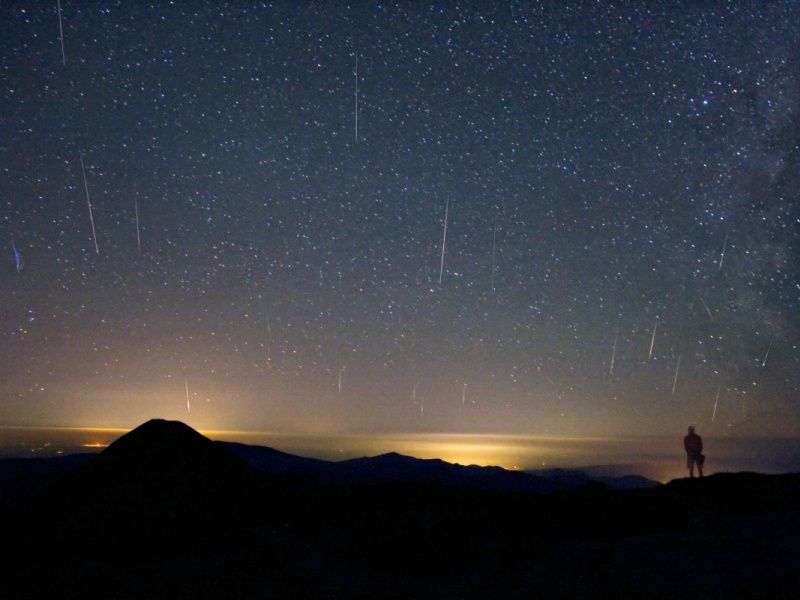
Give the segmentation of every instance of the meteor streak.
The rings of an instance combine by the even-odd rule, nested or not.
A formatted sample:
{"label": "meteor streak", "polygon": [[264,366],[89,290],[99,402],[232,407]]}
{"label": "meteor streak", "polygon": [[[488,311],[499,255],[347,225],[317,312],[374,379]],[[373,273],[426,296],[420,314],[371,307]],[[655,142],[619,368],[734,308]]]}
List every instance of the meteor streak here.
{"label": "meteor streak", "polygon": [[60,36],[59,34],[61,48],[62,58],[62,64],[65,65],[64,37],[63,33],[62,16],[62,12],[61,7],[60,0],[57,0],[58,14],[59,22],[59,26]]}
{"label": "meteor streak", "polygon": [[719,262],[719,270],[721,271],[723,264],[726,248],[728,236],[726,233],[724,240],[721,254]]}
{"label": "meteor streak", "polygon": [[613,347],[609,374],[613,375],[614,364],[615,362],[615,357],[617,346],[619,332],[619,328],[618,328],[616,333]]}
{"label": "meteor streak", "polygon": [[447,229],[449,212],[449,198],[446,202],[446,208],[444,224],[443,233],[440,265],[439,286],[442,282],[443,267],[444,263]]}
{"label": "meteor streak", "polygon": [[681,356],[679,355],[676,366],[673,384],[672,390],[672,394],[674,394],[676,388],[681,360]]}
{"label": "meteor streak", "polygon": [[496,220],[493,229],[492,243],[491,278],[491,290],[493,294],[495,290],[494,282],[495,264],[496,235]]}
{"label": "meteor streak", "polygon": [[358,143],[358,57],[356,53],[355,60],[355,108],[354,112],[355,130],[355,142]]}
{"label": "meteor streak", "polygon": [[82,170],[84,184],[91,225],[96,252],[99,256],[99,249],[97,241],[95,227],[93,219],[92,207],[90,202],[87,179],[86,178],[85,167],[83,158],[81,155],[80,159]]}
{"label": "meteor streak", "polygon": [[765,367],[766,362],[771,349],[773,343],[771,341],[765,354],[762,361],[762,368]]}
{"label": "meteor streak", "polygon": [[657,328],[658,323],[656,319],[651,339],[651,342],[649,350],[648,359],[651,359],[654,347],[654,344]]}
{"label": "meteor streak", "polygon": [[15,243],[12,239],[12,248],[15,261],[16,271],[18,273],[21,271],[23,262],[22,263],[22,258],[15,245]]}
{"label": "meteor streak", "polygon": [[711,320],[713,321],[714,319],[713,315],[708,306],[702,296],[698,296],[705,309]]}
{"label": "meteor streak", "polygon": [[140,228],[139,224],[138,201],[134,198],[135,218],[137,238],[137,244],[138,250],[141,254]]}

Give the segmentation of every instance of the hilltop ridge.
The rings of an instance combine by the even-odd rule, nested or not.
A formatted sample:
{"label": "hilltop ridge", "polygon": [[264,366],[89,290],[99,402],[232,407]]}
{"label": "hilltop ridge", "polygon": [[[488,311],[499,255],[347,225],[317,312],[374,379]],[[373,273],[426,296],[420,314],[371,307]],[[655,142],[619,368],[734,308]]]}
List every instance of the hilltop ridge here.
{"label": "hilltop ridge", "polygon": [[[681,593],[729,597],[757,589],[759,597],[783,594],[800,584],[793,565],[800,557],[795,537],[800,534],[800,475],[721,474],[630,490],[615,490],[592,481],[575,486],[573,474],[560,471],[554,480],[498,468],[453,465],[440,460],[422,460],[394,453],[333,463],[293,456],[273,449],[211,441],[182,423],[152,419],[53,481],[37,498],[2,513],[2,525],[16,554],[0,567],[8,589],[26,589],[26,596],[73,596],[113,589],[131,597],[198,596],[318,596],[475,597],[544,594],[566,597],[591,595],[672,596]],[[48,555],[37,561],[27,559],[46,547]]]}

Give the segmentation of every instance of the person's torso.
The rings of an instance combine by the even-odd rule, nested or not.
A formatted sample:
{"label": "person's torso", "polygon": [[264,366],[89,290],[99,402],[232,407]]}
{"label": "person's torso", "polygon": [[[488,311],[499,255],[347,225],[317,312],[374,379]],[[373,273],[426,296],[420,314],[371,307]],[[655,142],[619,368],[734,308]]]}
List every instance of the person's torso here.
{"label": "person's torso", "polygon": [[684,445],[686,450],[692,452],[699,452],[702,446],[701,437],[695,434],[688,434],[684,439]]}

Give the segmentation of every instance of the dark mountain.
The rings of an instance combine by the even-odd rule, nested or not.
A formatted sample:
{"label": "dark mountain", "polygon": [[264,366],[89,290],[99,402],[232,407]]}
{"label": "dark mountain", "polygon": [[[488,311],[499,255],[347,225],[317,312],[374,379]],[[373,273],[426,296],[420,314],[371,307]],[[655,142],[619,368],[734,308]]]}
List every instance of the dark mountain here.
{"label": "dark mountain", "polygon": [[297,456],[266,447],[226,442],[216,442],[254,468],[272,475],[291,475],[307,478],[328,486],[386,483],[423,483],[490,491],[549,493],[574,489],[592,484],[601,484],[611,489],[635,489],[659,486],[658,482],[634,475],[621,477],[591,476],[582,471],[554,469],[546,471],[526,472],[511,471],[495,466],[458,465],[435,459],[420,459],[392,452],[373,457],[365,457],[335,462]]}
{"label": "dark mountain", "polygon": [[155,539],[167,544],[189,543],[211,531],[219,531],[248,520],[258,507],[277,505],[279,493],[269,498],[270,479],[183,423],[174,421],[151,420],[122,436],[99,454],[50,486],[32,507],[31,511],[43,509],[46,518],[52,520],[53,530],[65,540],[75,538],[86,544],[106,548],[131,544],[131,549]]}
{"label": "dark mountain", "polygon": [[521,491],[545,493],[554,491],[559,488],[545,479],[496,467],[463,466],[436,459],[419,459],[392,452],[373,457],[366,457],[336,462],[327,461],[296,456],[265,447],[218,442],[233,454],[260,471],[273,475],[293,475],[312,479],[318,483],[330,486],[396,483],[435,484],[446,486],[495,491]]}
{"label": "dark mountain", "polygon": [[[556,469],[522,472],[513,472],[494,467],[461,466],[438,460],[424,460],[393,453],[338,462],[334,462],[294,455],[271,448],[228,442],[213,442],[251,467],[265,474],[329,486],[377,483],[394,481],[440,483],[468,488],[501,491],[528,491],[542,493],[571,490],[598,483],[612,490],[637,489],[659,486],[658,482],[637,475],[611,476],[608,468],[602,467],[577,470]],[[71,473],[99,456],[93,452],[59,457],[8,459],[0,460],[0,507],[7,507],[32,498]],[[182,430],[181,424],[154,420],[143,431],[133,430],[142,435],[138,443],[147,446],[152,453],[162,444],[145,441],[154,431],[160,429],[162,438],[173,426],[177,432]],[[162,468],[171,463],[167,456],[159,454],[164,460]],[[181,468],[181,477],[187,473]],[[186,437],[198,441],[196,436]],[[125,453],[135,454],[132,450]]]}
{"label": "dark mountain", "polygon": [[255,469],[272,475],[323,476],[329,474],[334,463],[328,461],[294,455],[267,447],[219,441],[215,443]]}
{"label": "dark mountain", "polygon": [[617,477],[594,477],[593,481],[601,484],[612,490],[622,490],[645,489],[657,487],[661,485],[661,483],[639,475],[625,475]]}
{"label": "dark mountain", "polygon": [[497,492],[517,492],[550,493],[560,488],[547,479],[491,466],[465,466],[449,463],[439,459],[420,459],[391,452],[379,456],[354,459],[336,463],[335,470],[340,479],[355,483],[398,483],[439,484],[446,486]]}
{"label": "dark mountain", "polygon": [[72,486],[95,495],[127,504],[135,501],[162,507],[168,506],[177,513],[193,502],[228,497],[254,482],[255,472],[227,451],[181,422],[155,419],[147,422],[116,440],[93,460],[76,471],[70,481]]}
{"label": "dark mountain", "polygon": [[638,475],[613,476],[594,474],[593,468],[576,470],[570,469],[555,469],[528,471],[526,473],[545,479],[552,483],[557,489],[564,490],[576,489],[582,487],[595,484],[599,484],[612,490],[626,490],[651,488],[660,486],[660,483]]}
{"label": "dark mountain", "polygon": [[8,597],[311,597],[478,598],[493,597],[677,597],[790,597],[800,584],[795,565],[800,558],[800,475],[718,474],[699,480],[679,480],[663,486],[619,491],[598,484],[585,475],[563,470],[542,478],[492,467],[467,467],[391,454],[334,463],[294,456],[270,449],[212,442],[180,422],[150,421],[125,435],[98,456],[58,477],[36,500],[0,514],[6,547],[14,552],[0,563],[0,582]]}
{"label": "dark mountain", "polygon": [[790,510],[800,511],[800,505],[795,503],[800,497],[800,474],[765,475],[757,473],[742,472],[740,473],[719,473],[703,478],[673,480],[665,486],[665,492],[678,501],[691,504],[697,512],[712,515],[723,515]]}
{"label": "dark mountain", "polygon": [[11,507],[24,501],[30,501],[45,490],[49,486],[62,479],[79,467],[87,463],[95,458],[96,454],[75,454],[66,456],[41,458],[20,458],[0,460],[0,508]]}

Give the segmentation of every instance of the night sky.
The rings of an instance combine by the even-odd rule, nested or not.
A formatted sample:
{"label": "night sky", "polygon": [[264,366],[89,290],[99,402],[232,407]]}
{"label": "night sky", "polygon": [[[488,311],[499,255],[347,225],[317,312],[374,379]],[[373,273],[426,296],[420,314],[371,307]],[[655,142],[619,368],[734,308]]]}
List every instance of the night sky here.
{"label": "night sky", "polygon": [[705,435],[800,435],[800,2],[460,2],[423,3],[87,2],[62,0],[63,57],[57,1],[32,1],[0,4],[0,424],[130,426],[155,416],[180,419],[196,427],[310,432],[451,431],[593,436],[683,432],[691,422]]}

